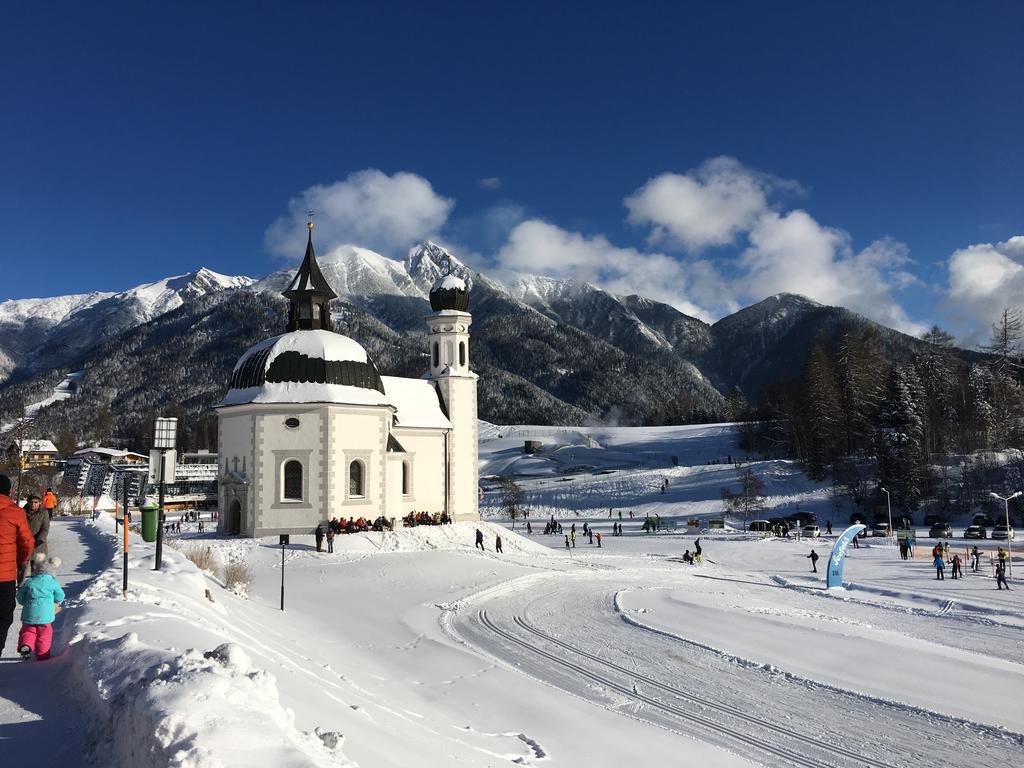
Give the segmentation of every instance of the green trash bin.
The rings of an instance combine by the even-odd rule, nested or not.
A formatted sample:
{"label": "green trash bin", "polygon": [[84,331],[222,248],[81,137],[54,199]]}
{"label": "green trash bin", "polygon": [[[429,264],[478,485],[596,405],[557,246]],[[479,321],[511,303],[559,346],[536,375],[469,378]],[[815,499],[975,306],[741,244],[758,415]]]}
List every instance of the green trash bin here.
{"label": "green trash bin", "polygon": [[144,541],[149,542],[155,542],[157,538],[158,524],[159,516],[157,503],[149,502],[140,508],[142,520],[142,536]]}

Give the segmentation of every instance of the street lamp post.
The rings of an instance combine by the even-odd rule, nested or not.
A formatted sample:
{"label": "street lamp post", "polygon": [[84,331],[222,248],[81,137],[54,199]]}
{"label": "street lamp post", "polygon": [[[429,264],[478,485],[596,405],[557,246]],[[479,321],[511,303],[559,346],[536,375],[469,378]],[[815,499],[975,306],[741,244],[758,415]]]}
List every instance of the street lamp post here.
{"label": "street lamp post", "polygon": [[890,493],[885,487],[880,487],[880,490],[886,494],[887,500],[888,521],[889,531],[889,535],[891,538],[894,534],[892,523],[891,506],[891,500]]}
{"label": "street lamp post", "polygon": [[162,551],[165,521],[164,503],[165,497],[165,469],[167,452],[175,450],[176,444],[177,418],[157,418],[155,422],[154,439],[154,448],[159,451],[159,462],[158,485],[159,498],[158,507],[158,522],[154,570],[160,570],[162,565]]}
{"label": "street lamp post", "polygon": [[1007,553],[1008,573],[1012,576],[1012,555],[1010,519],[1008,509],[1008,504],[1009,500],[1016,498],[1022,495],[1022,491],[1018,491],[1007,497],[1004,497],[991,491],[990,495],[995,498],[1004,501],[1005,521],[1007,532]]}

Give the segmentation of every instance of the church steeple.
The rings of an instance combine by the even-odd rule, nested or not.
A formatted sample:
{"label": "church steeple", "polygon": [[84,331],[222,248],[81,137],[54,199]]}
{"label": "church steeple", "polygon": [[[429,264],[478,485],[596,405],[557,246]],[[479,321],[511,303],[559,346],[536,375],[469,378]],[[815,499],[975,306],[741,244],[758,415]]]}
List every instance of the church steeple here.
{"label": "church steeple", "polygon": [[329,303],[336,294],[323,276],[317,263],[312,242],[313,212],[309,211],[307,247],[303,261],[295,277],[283,294],[290,302],[288,325],[288,331],[321,329],[333,331]]}

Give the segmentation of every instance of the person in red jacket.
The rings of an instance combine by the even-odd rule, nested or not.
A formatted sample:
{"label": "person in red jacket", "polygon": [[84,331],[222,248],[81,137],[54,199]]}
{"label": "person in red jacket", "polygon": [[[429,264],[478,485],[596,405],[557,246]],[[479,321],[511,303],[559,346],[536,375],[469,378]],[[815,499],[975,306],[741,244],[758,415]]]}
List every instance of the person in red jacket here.
{"label": "person in red jacket", "polygon": [[0,654],[6,641],[8,631],[13,622],[19,576],[32,554],[34,541],[24,510],[17,506],[10,497],[12,484],[10,478],[0,474]]}

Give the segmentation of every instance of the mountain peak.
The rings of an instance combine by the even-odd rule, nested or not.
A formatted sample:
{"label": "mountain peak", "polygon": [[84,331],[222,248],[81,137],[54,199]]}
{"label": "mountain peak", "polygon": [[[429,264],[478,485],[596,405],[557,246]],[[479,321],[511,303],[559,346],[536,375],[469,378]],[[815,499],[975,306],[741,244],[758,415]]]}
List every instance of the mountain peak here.
{"label": "mountain peak", "polygon": [[472,289],[473,279],[471,270],[445,247],[430,240],[426,240],[410,249],[404,260],[404,266],[410,277],[418,283],[428,286],[433,285],[438,278],[448,273],[450,263],[451,273],[465,280],[468,288]]}

